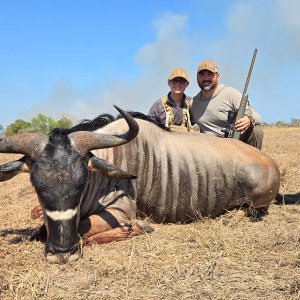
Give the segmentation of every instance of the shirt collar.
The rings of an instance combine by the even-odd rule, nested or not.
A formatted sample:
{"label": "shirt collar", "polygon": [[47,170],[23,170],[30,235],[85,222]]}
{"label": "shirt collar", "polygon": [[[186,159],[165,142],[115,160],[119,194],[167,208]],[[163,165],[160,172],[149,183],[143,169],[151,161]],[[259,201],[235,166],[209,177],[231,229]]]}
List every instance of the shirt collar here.
{"label": "shirt collar", "polygon": [[[175,103],[171,97],[171,92],[168,93],[167,101],[168,103],[175,107],[176,106]],[[184,104],[186,98],[186,96],[184,93],[180,102],[180,106],[181,108],[185,105]]]}

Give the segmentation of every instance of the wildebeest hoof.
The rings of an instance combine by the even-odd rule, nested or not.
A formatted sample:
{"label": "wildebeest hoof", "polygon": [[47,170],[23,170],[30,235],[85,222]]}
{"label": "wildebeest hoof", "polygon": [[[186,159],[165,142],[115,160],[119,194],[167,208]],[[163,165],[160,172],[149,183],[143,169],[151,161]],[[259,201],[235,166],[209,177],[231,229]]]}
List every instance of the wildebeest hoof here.
{"label": "wildebeest hoof", "polygon": [[142,232],[148,233],[152,233],[154,230],[154,228],[140,220],[138,220],[134,223],[137,225],[144,231]]}
{"label": "wildebeest hoof", "polygon": [[130,231],[140,231],[142,233],[152,233],[154,230],[151,226],[147,224],[140,220],[136,220],[133,224],[128,223],[124,223],[120,224],[123,229],[129,232]]}
{"label": "wildebeest hoof", "polygon": [[122,223],[124,224],[120,224],[123,229],[129,232],[130,231],[132,231],[132,224],[128,223]]}
{"label": "wildebeest hoof", "polygon": [[43,216],[43,214],[42,209],[40,205],[38,205],[32,209],[31,212],[31,218],[34,219],[42,218]]}
{"label": "wildebeest hoof", "polygon": [[245,216],[249,218],[251,221],[255,222],[263,220],[264,216],[269,215],[268,208],[258,208],[248,207],[245,212]]}

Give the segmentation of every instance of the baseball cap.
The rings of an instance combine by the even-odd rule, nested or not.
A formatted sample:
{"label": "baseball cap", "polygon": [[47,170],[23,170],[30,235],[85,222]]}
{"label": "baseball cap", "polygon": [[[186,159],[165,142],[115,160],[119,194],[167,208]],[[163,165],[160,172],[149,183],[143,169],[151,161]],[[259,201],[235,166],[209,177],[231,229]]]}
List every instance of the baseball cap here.
{"label": "baseball cap", "polygon": [[213,61],[209,60],[205,60],[201,62],[198,67],[197,73],[198,73],[202,70],[206,70],[210,71],[214,73],[218,73],[218,68],[217,66]]}
{"label": "baseball cap", "polygon": [[177,68],[173,69],[169,75],[169,78],[167,79],[171,80],[177,77],[179,77],[183,78],[188,82],[189,82],[189,78],[187,72],[182,68]]}

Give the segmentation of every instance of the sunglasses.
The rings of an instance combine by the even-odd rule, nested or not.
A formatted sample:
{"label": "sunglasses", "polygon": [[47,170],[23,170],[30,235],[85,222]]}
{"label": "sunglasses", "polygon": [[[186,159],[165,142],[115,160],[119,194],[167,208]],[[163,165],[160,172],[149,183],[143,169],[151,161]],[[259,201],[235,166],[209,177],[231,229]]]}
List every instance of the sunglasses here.
{"label": "sunglasses", "polygon": [[169,81],[173,84],[178,84],[176,83],[183,84],[187,82],[185,79],[181,78],[177,79],[173,79]]}

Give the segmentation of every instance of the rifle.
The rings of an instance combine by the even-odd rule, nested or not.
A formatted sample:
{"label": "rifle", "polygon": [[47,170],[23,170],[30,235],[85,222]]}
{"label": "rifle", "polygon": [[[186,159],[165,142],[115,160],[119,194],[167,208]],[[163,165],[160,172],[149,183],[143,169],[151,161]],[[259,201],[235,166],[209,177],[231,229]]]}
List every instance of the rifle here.
{"label": "rifle", "polygon": [[247,91],[252,71],[256,56],[257,50],[258,49],[255,49],[250,67],[245,85],[240,104],[239,108],[236,112],[232,110],[228,111],[227,125],[226,128],[222,130],[225,133],[224,137],[226,138],[230,138],[239,139],[240,137],[240,131],[235,130],[235,121],[243,117],[245,113],[246,107],[248,103],[248,96]]}

